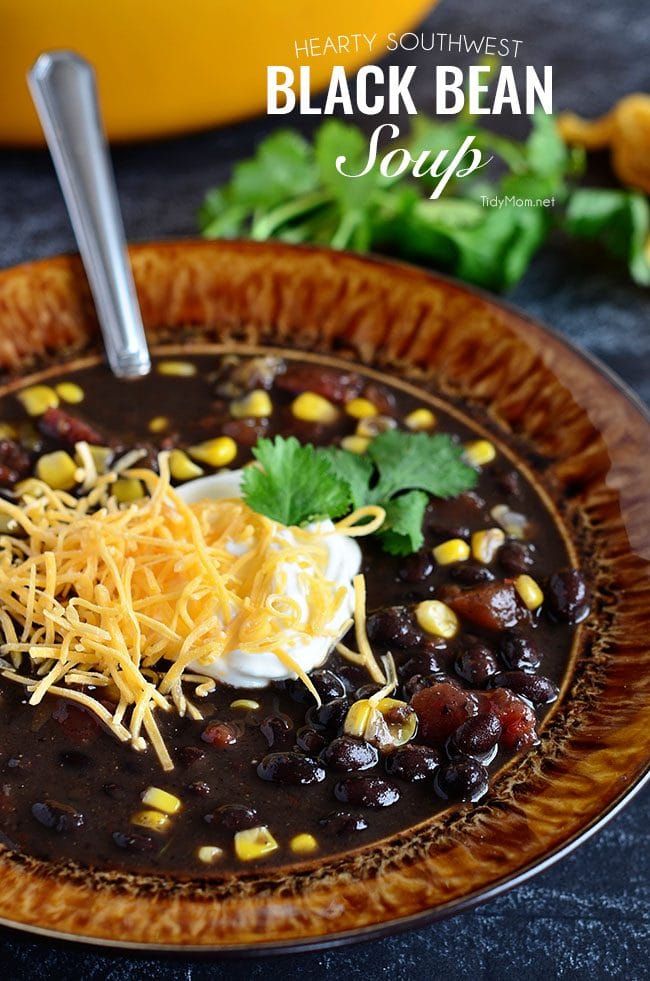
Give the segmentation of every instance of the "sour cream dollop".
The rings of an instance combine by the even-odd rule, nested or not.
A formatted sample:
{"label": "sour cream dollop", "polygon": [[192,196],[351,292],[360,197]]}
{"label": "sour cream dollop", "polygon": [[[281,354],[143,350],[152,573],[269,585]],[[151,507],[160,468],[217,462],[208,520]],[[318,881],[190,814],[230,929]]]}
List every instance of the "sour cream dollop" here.
{"label": "sour cream dollop", "polygon": [[[335,531],[331,520],[311,524],[307,529],[327,552],[325,567],[320,570],[332,587],[332,593],[342,586],[345,590],[344,596],[327,628],[327,636],[309,636],[297,631],[285,637],[285,649],[293,661],[306,673],[321,665],[325,660],[352,613],[354,600],[353,578],[358,573],[361,563],[361,551],[354,539]],[[190,663],[189,668],[235,687],[261,688],[273,681],[297,677],[272,650],[251,652],[235,647],[225,651],[211,663]],[[188,504],[209,500],[241,498],[241,470],[222,472],[188,482],[177,489],[179,496]],[[298,604],[302,618],[308,619],[309,605],[306,584],[308,578],[295,562],[285,561],[277,569],[283,580],[283,594]],[[282,539],[292,546],[299,546],[299,541],[289,527],[281,532]],[[247,547],[234,540],[226,546],[233,555],[242,555]]]}

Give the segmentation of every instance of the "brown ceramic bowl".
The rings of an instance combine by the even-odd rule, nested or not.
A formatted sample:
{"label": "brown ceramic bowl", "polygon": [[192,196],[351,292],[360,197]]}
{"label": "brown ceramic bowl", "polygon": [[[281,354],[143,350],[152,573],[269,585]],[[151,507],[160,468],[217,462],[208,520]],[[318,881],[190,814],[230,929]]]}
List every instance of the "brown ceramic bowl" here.
{"label": "brown ceramic bowl", "polygon": [[[591,571],[596,605],[591,619],[578,629],[571,662],[559,699],[543,726],[540,745],[499,773],[486,803],[452,808],[413,829],[342,856],[282,872],[248,872],[215,882],[103,873],[0,853],[0,918],[3,923],[58,936],[132,946],[254,952],[329,944],[423,923],[493,896],[567,852],[610,817],[648,774],[650,740],[650,422],[642,407],[611,377],[551,333],[513,311],[462,286],[412,268],[335,253],[273,245],[182,242],[133,248],[132,259],[145,321],[151,337],[174,342],[195,326],[203,338],[229,344],[289,346],[315,355],[349,359],[396,376],[435,382],[439,390],[479,408],[500,445],[527,447],[546,463],[538,481],[564,525],[576,560]],[[14,373],[34,369],[49,359],[72,358],[98,346],[97,328],[86,282],[77,258],[56,258],[0,273],[0,364]]]}

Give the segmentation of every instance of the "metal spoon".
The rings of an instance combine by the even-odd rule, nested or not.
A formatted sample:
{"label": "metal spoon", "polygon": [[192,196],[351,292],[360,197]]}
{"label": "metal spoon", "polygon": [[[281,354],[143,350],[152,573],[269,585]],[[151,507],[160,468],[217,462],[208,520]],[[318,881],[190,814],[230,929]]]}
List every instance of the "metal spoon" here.
{"label": "metal spoon", "polygon": [[95,303],[109,363],[114,374],[121,378],[133,378],[147,374],[152,368],[127,252],[124,228],[119,209],[114,178],[98,105],[94,70],[87,61],[70,51],[61,50],[43,53],[36,61],[28,74],[29,86],[53,160]]}

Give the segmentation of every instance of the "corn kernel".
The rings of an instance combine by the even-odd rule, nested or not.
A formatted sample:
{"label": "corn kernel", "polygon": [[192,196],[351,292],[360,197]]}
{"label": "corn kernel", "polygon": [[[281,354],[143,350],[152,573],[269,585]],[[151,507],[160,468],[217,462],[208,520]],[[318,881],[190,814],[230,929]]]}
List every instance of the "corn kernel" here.
{"label": "corn kernel", "polygon": [[203,475],[203,469],[193,462],[183,450],[175,449],[170,453],[169,462],[170,474],[174,480],[184,481],[196,478]]}
{"label": "corn kernel", "polygon": [[111,493],[119,503],[130,503],[143,498],[145,494],[143,484],[139,479],[133,478],[119,478],[112,484]]}
{"label": "corn kernel", "polygon": [[385,697],[376,704],[376,708],[383,718],[387,731],[388,739],[375,740],[371,731],[366,730],[368,741],[379,743],[382,748],[397,747],[405,744],[415,735],[417,728],[417,715],[408,703],[391,697]]}
{"label": "corn kernel", "polygon": [[262,857],[278,849],[278,844],[266,826],[260,826],[236,832],[234,839],[234,846],[237,857],[243,861],[251,861]]}
{"label": "corn kernel", "polygon": [[364,418],[376,416],[378,413],[376,406],[369,400],[365,398],[359,397],[353,399],[346,403],[345,408],[345,412],[352,417],[359,420]]}
{"label": "corn kernel", "polygon": [[55,386],[55,391],[61,400],[70,404],[79,404],[84,400],[85,394],[83,389],[77,384],[73,382],[61,382]]}
{"label": "corn kernel", "polygon": [[426,600],[418,604],[415,609],[416,617],[419,624],[426,632],[445,639],[450,639],[455,636],[459,628],[458,618],[452,609],[441,601],[433,600]]}
{"label": "corn kernel", "polygon": [[273,406],[269,395],[264,389],[257,389],[240,399],[233,401],[230,406],[230,413],[233,418],[262,418],[270,416],[273,410]]}
{"label": "corn kernel", "polygon": [[356,434],[363,437],[371,439],[382,433],[397,427],[397,421],[391,417],[380,415],[364,418],[358,421],[356,429]]}
{"label": "corn kernel", "polygon": [[296,398],[292,404],[292,412],[295,417],[303,421],[326,424],[334,423],[338,416],[338,410],[329,400],[313,392],[304,392]]}
{"label": "corn kernel", "polygon": [[440,565],[447,565],[453,563],[468,560],[470,553],[470,547],[464,540],[457,538],[445,541],[433,549],[433,555],[436,561]]}
{"label": "corn kernel", "polygon": [[43,385],[37,385],[26,388],[17,394],[17,397],[23,406],[28,415],[35,417],[43,415],[50,408],[56,408],[59,404],[59,397],[53,388]]}
{"label": "corn kernel", "polygon": [[196,366],[190,362],[182,361],[169,360],[160,362],[157,366],[157,370],[159,374],[170,376],[174,376],[189,377],[194,376],[197,372]]}
{"label": "corn kernel", "polygon": [[491,510],[491,515],[505,531],[508,536],[515,539],[521,540],[525,539],[528,529],[528,520],[526,516],[518,512],[512,510],[504,504],[494,506]]}
{"label": "corn kernel", "polygon": [[417,728],[417,717],[413,709],[405,702],[387,697],[374,704],[371,699],[364,699],[354,702],[349,709],[344,722],[344,732],[349,735],[360,737],[385,751],[402,745],[414,736]]}
{"label": "corn kernel", "polygon": [[314,852],[318,847],[318,843],[315,837],[308,833],[300,833],[292,838],[289,843],[289,846],[292,852],[296,854],[308,854]]}
{"label": "corn kernel", "polygon": [[215,468],[223,467],[230,463],[237,456],[237,444],[230,436],[222,436],[191,447],[188,451],[192,458]]}
{"label": "corn kernel", "polygon": [[491,528],[473,533],[471,537],[471,548],[473,557],[482,563],[487,564],[492,562],[498,550],[505,541],[505,533],[499,528]]}
{"label": "corn kernel", "polygon": [[260,708],[260,704],[256,701],[251,699],[235,699],[230,705],[230,709],[256,710]]}
{"label": "corn kernel", "polygon": [[544,596],[542,590],[534,579],[530,576],[526,574],[521,574],[514,581],[515,588],[518,594],[526,606],[530,611],[534,611],[543,604]]}
{"label": "corn kernel", "polygon": [[196,853],[198,860],[206,864],[211,864],[220,859],[223,855],[223,849],[216,846],[206,845],[198,848]]}
{"label": "corn kernel", "polygon": [[142,794],[142,800],[144,804],[168,815],[176,814],[182,806],[180,799],[174,795],[157,787],[151,786]]}
{"label": "corn kernel", "polygon": [[54,451],[39,458],[36,465],[36,476],[54,490],[70,490],[77,482],[78,469],[76,463],[66,451]]}
{"label": "corn kernel", "polygon": [[156,416],[151,419],[148,424],[148,430],[153,433],[160,433],[169,427],[169,419],[164,416]]}
{"label": "corn kernel", "polygon": [[410,429],[416,431],[430,430],[435,427],[437,420],[435,414],[429,409],[425,407],[420,407],[407,414],[404,420],[405,425]]}
{"label": "corn kernel", "polygon": [[370,442],[369,438],[356,435],[349,435],[342,438],[340,444],[341,448],[347,451],[360,455],[364,454],[366,452]]}
{"label": "corn kernel", "polygon": [[344,730],[347,735],[362,737],[373,710],[373,706],[368,699],[361,699],[353,703],[347,713],[344,723]]}
{"label": "corn kernel", "polygon": [[475,440],[465,444],[464,449],[465,460],[473,467],[477,467],[485,465],[493,461],[496,456],[496,450],[493,444],[486,440]]}
{"label": "corn kernel", "polygon": [[17,434],[16,430],[14,426],[8,423],[0,423],[0,439],[12,439],[16,438]]}
{"label": "corn kernel", "polygon": [[169,827],[171,822],[169,816],[158,811],[152,810],[144,810],[135,813],[131,818],[131,822],[136,825],[153,831],[162,832],[166,831]]}

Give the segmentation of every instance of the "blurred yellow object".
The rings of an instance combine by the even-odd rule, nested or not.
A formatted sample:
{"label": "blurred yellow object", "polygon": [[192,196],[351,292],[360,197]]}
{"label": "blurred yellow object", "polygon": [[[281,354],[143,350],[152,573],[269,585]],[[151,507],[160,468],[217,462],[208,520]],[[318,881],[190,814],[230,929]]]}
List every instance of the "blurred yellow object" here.
{"label": "blurred yellow object", "polygon": [[650,94],[634,93],[623,98],[605,115],[593,121],[587,120],[573,113],[561,113],[558,122],[559,131],[565,143],[581,146],[588,150],[610,149],[613,168],[622,184],[650,193]]}
{"label": "blurred yellow object", "polygon": [[[121,141],[177,134],[225,123],[264,111],[266,104],[266,65],[311,66],[313,88],[326,84],[332,65],[340,64],[352,69],[364,63],[379,61],[386,52],[386,36],[391,30],[398,33],[416,24],[432,5],[431,0],[357,0],[353,6],[346,0],[332,0],[319,6],[294,0],[266,3],[258,0],[115,0],[0,0],[0,31],[4,40],[0,89],[0,143],[15,145],[43,145],[42,133],[26,87],[25,74],[41,52],[58,48],[72,49],[94,64],[106,127],[110,140]],[[297,60],[293,42],[304,44],[308,38],[331,38],[363,32],[377,35],[371,51],[364,42],[356,53],[352,42],[348,51]]]}

